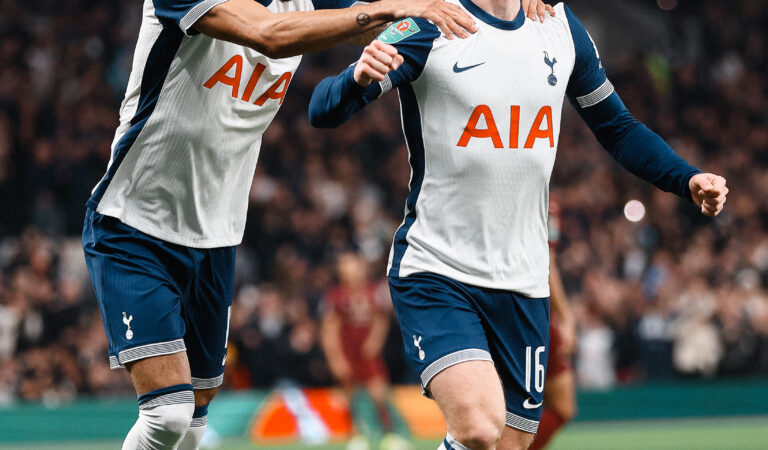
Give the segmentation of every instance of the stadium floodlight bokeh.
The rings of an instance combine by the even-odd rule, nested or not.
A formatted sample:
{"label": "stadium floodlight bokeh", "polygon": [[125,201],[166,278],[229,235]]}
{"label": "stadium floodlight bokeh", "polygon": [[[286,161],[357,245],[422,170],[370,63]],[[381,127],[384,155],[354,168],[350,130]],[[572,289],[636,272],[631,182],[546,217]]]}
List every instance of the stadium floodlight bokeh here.
{"label": "stadium floodlight bokeh", "polygon": [[[576,117],[564,117],[558,157],[553,174],[553,193],[562,208],[561,243],[557,250],[562,276],[578,321],[579,340],[574,362],[581,389],[606,389],[657,382],[768,377],[768,202],[763,194],[768,188],[768,5],[761,2],[657,2],[637,0],[624,4],[645,18],[660,19],[665,38],[662,46],[645,50],[612,48],[604,57],[612,81],[635,115],[667,139],[681,155],[702,169],[717,170],[730,181],[731,196],[726,213],[714,221],[703,217],[689,204],[628,177],[614,164]],[[141,16],[141,1],[0,1],[0,406],[26,401],[59,406],[87,396],[132,395],[131,383],[123,371],[110,371],[106,363],[107,343],[82,257],[79,234],[89,192],[104,173]],[[245,241],[238,251],[237,282],[230,334],[231,348],[224,388],[231,390],[269,389],[286,382],[317,388],[335,384],[319,344],[322,295],[334,284],[334,254],[355,247],[368,262],[374,283],[383,281],[390,240],[401,219],[409,174],[396,97],[391,95],[333,133],[310,128],[305,111],[315,83],[355,60],[358,49],[343,48],[306,57],[312,61],[297,72],[278,117],[267,131],[251,193]],[[393,383],[410,385],[417,380],[403,362],[398,332],[391,332],[384,353]],[[602,32],[596,39],[611,40],[604,2],[572,1],[571,7],[582,9]]]}

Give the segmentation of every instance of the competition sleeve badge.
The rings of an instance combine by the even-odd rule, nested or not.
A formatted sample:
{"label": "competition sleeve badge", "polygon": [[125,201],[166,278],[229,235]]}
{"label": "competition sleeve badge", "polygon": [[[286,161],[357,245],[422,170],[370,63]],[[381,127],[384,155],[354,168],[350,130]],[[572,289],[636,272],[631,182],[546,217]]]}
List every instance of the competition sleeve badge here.
{"label": "competition sleeve badge", "polygon": [[388,44],[393,44],[399,42],[408,37],[416,34],[420,32],[420,29],[413,19],[409,18],[393,23],[378,36],[378,40]]}

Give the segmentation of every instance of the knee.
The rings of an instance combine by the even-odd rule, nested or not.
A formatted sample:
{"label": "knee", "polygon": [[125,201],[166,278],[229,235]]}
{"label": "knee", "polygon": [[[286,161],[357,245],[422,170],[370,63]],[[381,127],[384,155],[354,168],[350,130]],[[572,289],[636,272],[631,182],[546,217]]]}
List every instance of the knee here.
{"label": "knee", "polygon": [[144,416],[146,422],[152,431],[151,433],[157,441],[167,444],[175,445],[184,437],[190,426],[193,416],[194,408],[194,404],[190,403],[182,403],[178,404],[164,405],[149,408],[141,411],[140,415]]}
{"label": "knee", "polygon": [[503,415],[498,417],[490,412],[481,410],[477,410],[464,415],[464,419],[460,425],[453,428],[451,433],[456,440],[463,445],[471,449],[495,449],[504,428],[504,419]]}

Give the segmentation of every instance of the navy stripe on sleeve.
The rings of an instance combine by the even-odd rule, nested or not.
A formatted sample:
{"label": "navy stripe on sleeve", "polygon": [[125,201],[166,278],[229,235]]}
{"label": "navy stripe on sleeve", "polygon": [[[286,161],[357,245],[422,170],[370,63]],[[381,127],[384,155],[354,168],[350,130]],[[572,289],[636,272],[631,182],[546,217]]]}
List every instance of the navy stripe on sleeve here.
{"label": "navy stripe on sleeve", "polygon": [[[362,109],[388,91],[416,80],[421,75],[435,39],[440,36],[440,31],[435,25],[423,19],[413,18],[398,22],[389,27],[382,35],[389,33],[389,38],[397,41],[392,43],[404,59],[404,63],[395,71],[390,72],[382,82],[372,84],[366,88],[360,86],[353,80],[354,64],[336,76],[326,78],[315,87],[309,106],[309,120],[314,127],[333,128],[343,123],[356,112]],[[414,23],[418,26],[419,31],[397,40],[397,26],[405,22]]]}
{"label": "navy stripe on sleeve", "polygon": [[567,5],[565,9],[571,30],[575,51],[575,64],[567,89],[567,94],[571,103],[602,145],[625,169],[665,191],[674,193],[688,199],[692,199],[688,184],[691,177],[700,171],[679,157],[665,141],[632,116],[615,91],[613,86],[607,78],[596,46],[587,31]]}

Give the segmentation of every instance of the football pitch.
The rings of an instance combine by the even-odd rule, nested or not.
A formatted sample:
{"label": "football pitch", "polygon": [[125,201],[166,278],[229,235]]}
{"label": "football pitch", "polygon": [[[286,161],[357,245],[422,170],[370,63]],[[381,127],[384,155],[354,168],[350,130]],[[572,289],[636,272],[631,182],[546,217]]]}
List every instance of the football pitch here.
{"label": "football pitch", "polygon": [[[753,417],[627,421],[593,422],[579,422],[571,424],[559,435],[550,448],[554,450],[579,449],[668,449],[672,450],[693,449],[768,449],[768,417]],[[120,448],[120,441],[100,441],[98,442],[74,442],[55,444],[14,445],[0,448],[18,450],[25,449],[76,450],[116,449]],[[265,450],[302,450],[317,449],[340,450],[345,448],[345,444],[332,444],[313,446],[296,444],[281,446],[253,446],[245,439],[230,439],[223,442],[219,449],[226,450],[256,449]],[[439,443],[435,441],[418,441],[414,443],[413,450],[435,450]]]}

